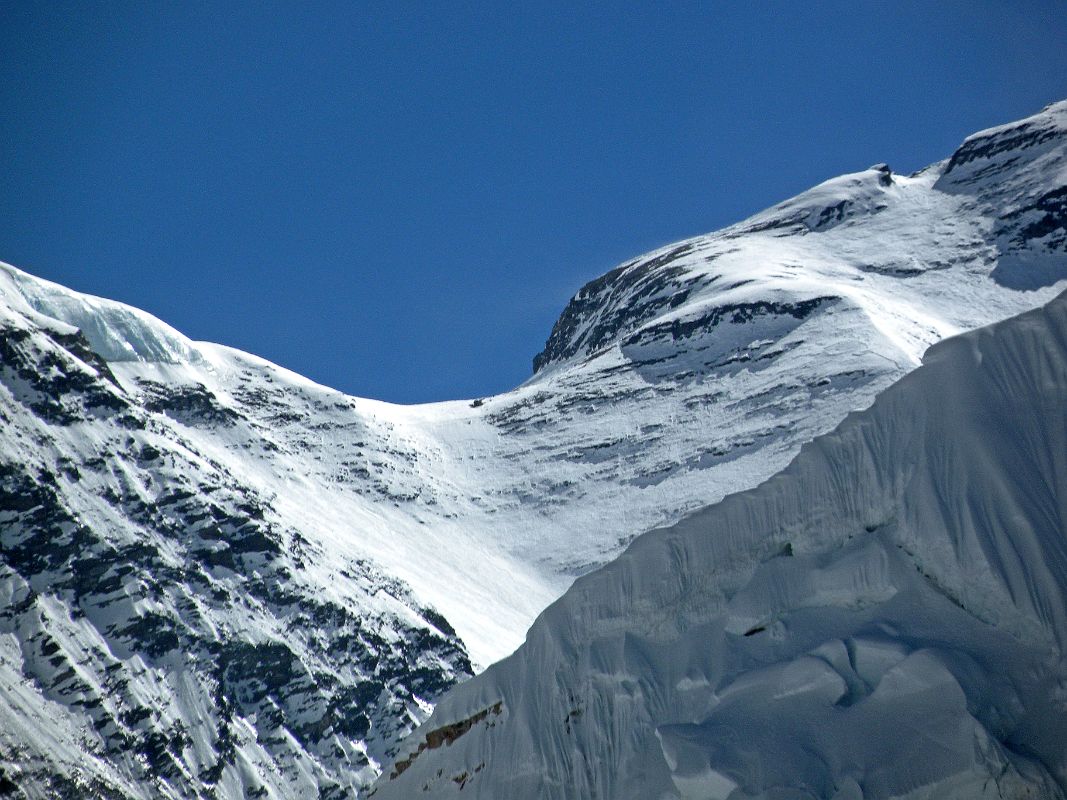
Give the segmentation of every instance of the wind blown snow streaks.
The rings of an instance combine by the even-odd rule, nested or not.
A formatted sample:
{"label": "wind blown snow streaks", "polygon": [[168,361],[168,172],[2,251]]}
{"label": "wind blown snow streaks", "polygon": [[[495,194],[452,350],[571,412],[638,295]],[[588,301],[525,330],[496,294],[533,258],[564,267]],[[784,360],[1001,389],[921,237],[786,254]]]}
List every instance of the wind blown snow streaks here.
{"label": "wind blown snow streaks", "polygon": [[1043,308],[932,347],[924,365],[878,397],[873,406],[806,446],[788,468],[762,485],[635,540],[618,560],[582,578],[538,619],[520,651],[451,693],[404,747],[401,759],[430,733],[498,702],[503,711],[492,724],[477,724],[448,747],[424,751],[404,770],[379,782],[375,798],[453,797],[463,779],[462,797],[557,798],[940,798],[1063,797],[1067,780],[1067,448],[1067,294]]}

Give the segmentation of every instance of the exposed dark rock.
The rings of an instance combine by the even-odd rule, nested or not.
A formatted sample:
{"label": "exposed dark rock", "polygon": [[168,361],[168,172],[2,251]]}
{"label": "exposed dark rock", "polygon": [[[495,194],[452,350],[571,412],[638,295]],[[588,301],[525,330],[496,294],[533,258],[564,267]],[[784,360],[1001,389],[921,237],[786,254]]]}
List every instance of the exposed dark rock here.
{"label": "exposed dark rock", "polygon": [[237,412],[222,405],[214,394],[201,385],[173,387],[146,380],[137,382],[146,395],[144,405],[147,410],[158,413],[163,413],[178,421],[191,426],[217,425],[228,426],[233,425],[239,418]]}
{"label": "exposed dark rock", "polygon": [[[942,174],[943,179],[964,165],[980,159],[989,159],[1004,153],[1032,148],[1057,138],[1060,134],[1057,130],[1030,122],[1026,122],[996,132],[990,135],[974,137],[968,140],[955,151]],[[1003,167],[1011,166],[1006,160],[1000,162]]]}
{"label": "exposed dark rock", "polygon": [[693,336],[697,332],[706,333],[724,321],[734,324],[743,324],[762,316],[788,316],[801,321],[808,317],[825,303],[836,301],[837,297],[825,296],[801,301],[790,302],[758,301],[749,303],[727,304],[715,307],[699,316],[688,320],[676,320],[647,328],[637,332],[625,340],[626,345],[636,345],[645,340],[667,335],[675,341]]}
{"label": "exposed dark rock", "polygon": [[464,720],[429,731],[413,753],[408,758],[397,760],[394,764],[391,778],[396,778],[409,768],[422,751],[435,749],[445,745],[449,745],[466,733],[476,724],[488,718],[490,714],[499,715],[502,711],[502,702],[497,702],[491,706],[476,713]]}
{"label": "exposed dark rock", "polygon": [[[568,304],[555,324],[543,351],[533,359],[534,372],[538,372],[550,364],[566,360],[580,353],[590,355],[617,338],[621,331],[632,328],[652,318],[664,309],[676,306],[685,300],[696,282],[677,282],[684,269],[663,269],[692,252],[694,245],[686,243],[645,261],[626,264],[585,285]],[[579,334],[579,330],[592,316],[598,320],[592,328]]]}
{"label": "exposed dark rock", "polygon": [[[80,334],[49,334],[28,326],[0,328],[0,380],[45,433],[36,432],[35,455],[0,459],[0,582],[12,599],[0,609],[0,632],[15,633],[22,649],[21,671],[45,697],[84,719],[93,738],[84,743],[104,764],[150,793],[163,782],[185,796],[211,798],[228,769],[241,781],[252,778],[236,768],[243,720],[253,720],[259,745],[271,753],[282,774],[294,774],[298,763],[318,765],[321,797],[349,797],[363,747],[384,758],[416,721],[412,712],[473,672],[453,627],[437,612],[416,601],[407,586],[363,560],[351,560],[345,579],[368,598],[383,597],[413,613],[398,616],[376,602],[373,611],[327,598],[299,576],[307,561],[322,558],[299,532],[281,526],[267,498],[190,454],[190,446],[171,425],[151,421],[160,412],[189,426],[232,426],[241,418],[200,385],[171,389],[150,380],[141,383],[142,398],[131,399]],[[56,769],[50,753],[25,751],[0,730],[0,795],[21,796],[28,785],[33,797],[126,798],[124,790],[97,775],[74,779]],[[177,676],[211,713],[191,732],[171,709]],[[91,421],[98,441],[85,455],[66,451],[48,432]],[[190,744],[194,736],[214,749],[214,763],[195,769]],[[24,433],[9,421],[3,433],[16,443]],[[146,703],[145,688],[157,686],[165,693]],[[104,516],[83,516],[94,503],[107,508]],[[146,665],[162,683],[142,680]],[[253,781],[246,788],[253,797],[265,787]],[[70,648],[90,629],[82,650]],[[0,409],[9,420],[17,409]]]}

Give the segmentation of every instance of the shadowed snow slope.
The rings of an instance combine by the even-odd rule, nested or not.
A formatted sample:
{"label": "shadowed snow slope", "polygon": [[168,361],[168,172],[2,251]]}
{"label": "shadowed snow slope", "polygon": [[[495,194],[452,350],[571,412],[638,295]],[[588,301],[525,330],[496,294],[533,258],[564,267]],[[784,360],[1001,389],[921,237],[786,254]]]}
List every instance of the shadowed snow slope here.
{"label": "shadowed snow slope", "polygon": [[374,798],[695,798],[1059,798],[1067,784],[1067,336],[1067,294],[1046,307],[934,346],[923,365],[830,433],[805,446],[786,470],[758,487],[639,538],[613,563],[583,578],[540,616],[517,653],[447,695],[428,722],[407,740],[390,779],[383,776]]}
{"label": "shadowed snow slope", "polygon": [[896,175],[883,165],[832,180],[732,227],[660,249],[621,266],[582,288],[565,308],[524,386],[494,397],[407,407],[348,397],[243,352],[194,341],[143,312],[0,266],[0,789],[11,779],[32,796],[143,797],[345,796],[367,785],[445,690],[517,648],[533,619],[579,576],[607,562],[638,535],[766,479],[786,465],[799,448],[915,367],[926,347],[940,339],[1039,306],[1062,289],[1067,273],[1064,194],[1067,157],[1067,103],[1055,104],[1029,119],[971,136],[951,158],[912,176]]}

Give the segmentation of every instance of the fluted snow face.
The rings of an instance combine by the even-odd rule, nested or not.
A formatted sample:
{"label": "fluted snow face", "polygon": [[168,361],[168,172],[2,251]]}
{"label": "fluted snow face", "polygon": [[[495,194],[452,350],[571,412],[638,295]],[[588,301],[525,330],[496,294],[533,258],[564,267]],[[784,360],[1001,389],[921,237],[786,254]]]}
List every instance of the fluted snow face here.
{"label": "fluted snow face", "polygon": [[[392,778],[382,777],[375,797],[555,798],[932,797],[942,798],[1061,797],[1067,784],[1067,659],[1067,293],[1044,308],[935,346],[922,367],[879,396],[873,406],[807,446],[784,471],[762,485],[636,540],[619,559],[580,580],[538,619],[518,652],[452,692],[406,744]],[[427,746],[434,734],[487,708],[500,710],[473,724],[447,746]]]}
{"label": "fluted snow face", "polygon": [[[582,289],[561,316],[528,383],[496,397],[405,407],[347,397],[248,354],[191,340],[146,313],[0,267],[0,326],[5,350],[0,377],[0,451],[10,471],[1,518],[4,670],[0,700],[10,731],[0,764],[26,765],[86,792],[93,779],[127,794],[202,785],[224,798],[267,789],[286,797],[366,786],[444,690],[518,647],[532,620],[579,576],[611,560],[636,536],[766,479],[788,463],[802,443],[830,429],[916,365],[930,343],[1039,305],[1062,287],[1062,213],[1054,201],[1063,188],[1063,103],[996,135],[997,144],[905,177],[880,166],[832,180],[723,231],[682,242],[634,260]],[[1036,265],[1025,290],[1002,277],[1003,266],[1020,253]],[[119,619],[87,610],[98,603],[122,611]],[[45,640],[37,630],[65,632]]]}

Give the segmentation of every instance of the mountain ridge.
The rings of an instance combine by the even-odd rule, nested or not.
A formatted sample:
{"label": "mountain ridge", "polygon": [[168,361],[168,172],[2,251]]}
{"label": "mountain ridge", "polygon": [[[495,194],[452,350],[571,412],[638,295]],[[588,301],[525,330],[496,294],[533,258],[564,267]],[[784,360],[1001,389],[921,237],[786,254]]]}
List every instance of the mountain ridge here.
{"label": "mountain ridge", "polygon": [[618,559],[580,579],[538,618],[521,649],[449,694],[375,786],[374,797],[674,797],[713,800],[784,797],[1063,798],[1067,775],[1062,743],[1067,735],[1067,538],[1067,416],[1067,291],[1046,306],[935,345],[922,366],[880,395],[870,409],[851,413],[835,430],[805,445],[788,467],[759,486],[635,540]]}
{"label": "mountain ridge", "polygon": [[[136,308],[80,294],[7,267],[0,269],[0,405],[4,462],[0,636],[6,655],[0,714],[11,734],[0,739],[4,775],[53,782],[54,793],[186,797],[358,792],[373,779],[446,690],[519,646],[527,626],[579,576],[611,560],[637,535],[767,479],[789,462],[801,444],[828,430],[917,365],[929,343],[1032,307],[1054,296],[1065,274],[1058,198],[1067,151],[1067,102],[992,131],[941,190],[947,160],[909,177],[878,167],[830,181],[719,232],[676,243],[626,263],[577,292],[549,338],[540,367],[526,383],[500,396],[407,407],[349,397],[239,350],[190,340]],[[1005,264],[1009,275],[1025,272],[1044,286],[1023,291],[994,277]]]}

